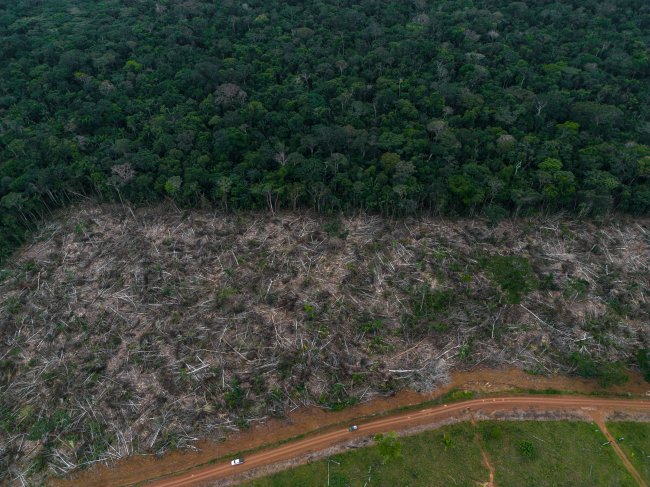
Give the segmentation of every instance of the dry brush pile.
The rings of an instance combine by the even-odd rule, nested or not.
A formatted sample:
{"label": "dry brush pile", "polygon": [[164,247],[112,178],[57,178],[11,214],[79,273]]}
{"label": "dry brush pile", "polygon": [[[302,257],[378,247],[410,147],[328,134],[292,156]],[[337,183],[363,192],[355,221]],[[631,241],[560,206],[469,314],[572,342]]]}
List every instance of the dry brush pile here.
{"label": "dry brush pile", "polygon": [[162,452],[170,448],[191,447],[198,438],[218,439],[228,432],[308,404],[335,409],[407,386],[428,391],[447,379],[449,369],[510,363],[535,373],[565,372],[599,376],[606,382],[621,380],[621,366],[635,367],[638,351],[649,347],[650,221],[642,220],[595,224],[557,219],[504,222],[492,229],[478,221],[409,220],[391,223],[378,217],[323,218],[302,214],[215,214],[207,212],[182,213],[162,208],[133,211],[113,207],[76,210],[45,226],[31,244],[0,272],[0,482],[36,479],[138,452]]}

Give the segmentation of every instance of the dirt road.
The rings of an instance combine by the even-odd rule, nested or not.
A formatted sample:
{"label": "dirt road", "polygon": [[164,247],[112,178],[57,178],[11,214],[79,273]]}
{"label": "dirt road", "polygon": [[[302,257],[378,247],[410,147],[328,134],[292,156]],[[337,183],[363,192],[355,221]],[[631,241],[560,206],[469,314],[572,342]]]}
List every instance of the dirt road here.
{"label": "dirt road", "polygon": [[401,430],[439,421],[454,417],[464,416],[470,412],[485,412],[521,410],[546,411],[568,411],[583,410],[587,413],[597,410],[605,412],[610,411],[650,412],[650,400],[633,400],[562,396],[521,396],[470,400],[391,416],[371,421],[360,425],[359,431],[352,433],[343,428],[303,439],[247,456],[243,465],[234,467],[227,463],[218,464],[200,468],[177,476],[164,479],[148,485],[155,487],[180,487],[206,485],[213,481],[239,475],[243,472],[308,454],[348,441],[355,435],[371,435],[392,430]]}
{"label": "dirt road", "polygon": [[[200,450],[192,452],[178,450],[166,453],[163,457],[133,455],[111,465],[96,465],[90,469],[77,471],[68,478],[54,479],[47,483],[52,487],[97,487],[138,485],[151,479],[159,479],[195,469],[199,466],[206,465],[213,459],[235,454],[240,451],[257,450],[268,445],[286,442],[306,432],[329,432],[338,425],[362,420],[358,418],[371,418],[402,407],[413,407],[440,397],[452,390],[472,391],[485,395],[515,395],[517,390],[544,390],[569,391],[585,394],[604,392],[615,394],[630,394],[636,397],[650,396],[649,384],[638,374],[630,374],[629,381],[621,386],[613,386],[606,391],[594,380],[555,375],[551,376],[532,375],[514,367],[495,369],[476,368],[469,371],[456,371],[450,383],[430,393],[423,394],[403,389],[393,396],[375,398],[340,411],[330,411],[315,407],[305,407],[292,412],[285,418],[272,418],[253,425],[247,430],[229,433],[224,441],[216,442],[206,438],[194,444]],[[425,423],[424,428],[431,428],[435,422]]]}

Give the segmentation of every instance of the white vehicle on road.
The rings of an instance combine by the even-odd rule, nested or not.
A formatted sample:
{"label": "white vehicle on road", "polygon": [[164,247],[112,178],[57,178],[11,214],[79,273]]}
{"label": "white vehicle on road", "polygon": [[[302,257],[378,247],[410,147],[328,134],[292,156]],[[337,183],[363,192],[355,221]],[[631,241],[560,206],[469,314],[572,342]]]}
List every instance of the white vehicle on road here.
{"label": "white vehicle on road", "polygon": [[234,466],[239,465],[244,463],[244,459],[242,458],[237,458],[231,461],[231,465]]}

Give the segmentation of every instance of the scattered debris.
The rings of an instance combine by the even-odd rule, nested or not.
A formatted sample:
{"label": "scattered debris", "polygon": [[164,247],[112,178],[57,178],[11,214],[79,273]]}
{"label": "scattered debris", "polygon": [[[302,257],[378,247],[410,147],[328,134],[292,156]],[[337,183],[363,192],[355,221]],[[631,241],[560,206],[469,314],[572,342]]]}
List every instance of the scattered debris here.
{"label": "scattered debris", "polygon": [[0,275],[0,481],[24,478],[36,483],[46,474],[62,474],[98,462],[109,462],[140,452],[160,454],[173,448],[192,448],[199,437],[217,439],[230,432],[309,404],[335,410],[407,387],[429,392],[449,380],[449,370],[508,364],[539,374],[573,371],[569,356],[577,353],[599,362],[630,361],[639,348],[649,347],[647,291],[650,287],[650,223],[646,220],[620,221],[600,225],[557,218],[504,222],[492,228],[478,221],[427,219],[392,222],[370,215],[332,220],[307,214],[215,214],[204,210],[185,214],[162,207],[133,211],[119,207],[99,207],[67,212],[44,228]]}

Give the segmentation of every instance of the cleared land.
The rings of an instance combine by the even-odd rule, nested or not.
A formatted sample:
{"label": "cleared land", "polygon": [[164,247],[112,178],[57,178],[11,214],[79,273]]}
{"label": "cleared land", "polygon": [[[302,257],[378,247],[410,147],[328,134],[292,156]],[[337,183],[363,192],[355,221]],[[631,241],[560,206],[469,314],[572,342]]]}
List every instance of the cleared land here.
{"label": "cleared land", "polygon": [[[637,486],[609,446],[602,446],[606,439],[594,423],[559,421],[516,421],[481,421],[475,426],[468,423],[445,427],[439,430],[401,438],[401,458],[384,462],[379,447],[375,446],[329,457],[330,486],[363,486],[368,480],[368,471],[372,474],[371,485],[382,486],[406,485],[427,487],[442,486],[473,486],[485,484],[489,474],[482,463],[481,446],[485,449],[495,470],[495,484],[499,486]],[[268,487],[318,485],[327,485],[327,459],[246,483],[251,487]]]}
{"label": "cleared land", "polygon": [[219,440],[229,433],[309,405],[336,410],[408,387],[427,392],[448,380],[449,371],[508,364],[537,373],[574,373],[598,377],[604,387],[625,380],[624,367],[637,368],[637,350],[648,348],[650,224],[646,219],[597,224],[555,219],[518,220],[491,227],[478,221],[409,220],[393,223],[376,217],[316,218],[306,214],[217,214],[210,212],[175,213],[166,207],[138,210],[110,207],[70,212],[46,226],[0,275],[0,480],[29,477],[32,481],[140,452],[161,453],[177,448],[192,448],[200,438]]}

